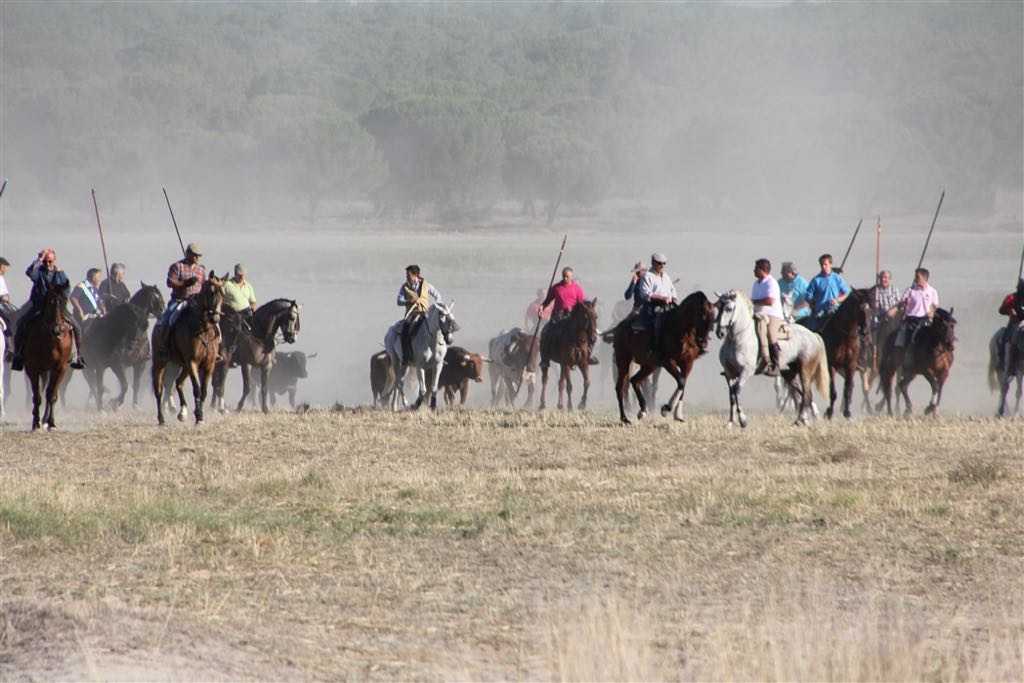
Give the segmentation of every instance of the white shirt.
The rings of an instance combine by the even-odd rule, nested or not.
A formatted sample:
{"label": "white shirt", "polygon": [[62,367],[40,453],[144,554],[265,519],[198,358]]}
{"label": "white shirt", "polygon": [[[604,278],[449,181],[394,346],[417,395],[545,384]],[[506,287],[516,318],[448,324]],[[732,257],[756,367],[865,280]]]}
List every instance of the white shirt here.
{"label": "white shirt", "polygon": [[9,295],[9,291],[6,284],[4,276],[0,276],[0,296]]}
{"label": "white shirt", "polygon": [[755,301],[759,299],[772,298],[774,302],[770,305],[760,304],[755,304],[754,309],[754,313],[763,313],[771,317],[783,318],[780,289],[777,281],[770,275],[766,275],[763,279],[754,281],[751,292],[751,299]]}
{"label": "white shirt", "polygon": [[674,299],[678,298],[674,285],[670,276],[666,272],[659,275],[650,269],[645,276],[638,284],[640,294],[640,298],[644,301],[650,301],[652,295],[657,296],[665,296]]}

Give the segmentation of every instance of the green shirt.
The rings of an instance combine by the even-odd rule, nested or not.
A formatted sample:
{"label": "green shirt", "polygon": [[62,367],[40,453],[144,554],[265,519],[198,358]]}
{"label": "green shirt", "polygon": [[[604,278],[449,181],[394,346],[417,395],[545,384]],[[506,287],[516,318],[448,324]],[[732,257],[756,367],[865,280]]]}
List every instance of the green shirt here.
{"label": "green shirt", "polygon": [[224,299],[226,304],[236,311],[241,311],[249,308],[256,305],[256,301],[253,288],[249,281],[245,281],[240,285],[233,279],[229,279],[223,286]]}

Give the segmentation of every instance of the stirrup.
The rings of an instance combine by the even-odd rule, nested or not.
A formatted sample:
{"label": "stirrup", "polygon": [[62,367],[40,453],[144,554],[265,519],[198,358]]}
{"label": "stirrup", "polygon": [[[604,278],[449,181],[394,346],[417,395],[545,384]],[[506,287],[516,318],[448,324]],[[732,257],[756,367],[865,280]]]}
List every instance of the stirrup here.
{"label": "stirrup", "polygon": [[86,364],[84,360],[80,357],[74,361],[69,364],[72,369],[81,370],[86,368]]}

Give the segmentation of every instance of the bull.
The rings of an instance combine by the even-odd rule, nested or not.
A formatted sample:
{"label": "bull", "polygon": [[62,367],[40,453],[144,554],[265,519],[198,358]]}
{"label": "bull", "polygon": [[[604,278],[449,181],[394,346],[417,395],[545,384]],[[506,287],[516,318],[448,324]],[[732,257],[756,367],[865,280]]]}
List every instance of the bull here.
{"label": "bull", "polygon": [[489,354],[492,365],[490,372],[491,383],[492,407],[497,407],[504,398],[509,407],[513,408],[520,388],[524,382],[528,385],[528,394],[525,407],[531,406],[534,394],[539,353],[539,344],[537,339],[517,327],[507,331],[503,331],[489,342]]}
{"label": "bull", "polygon": [[443,388],[445,402],[449,409],[453,409],[456,391],[460,394],[460,407],[465,405],[470,381],[483,382],[483,367],[487,359],[476,353],[472,353],[462,347],[450,346],[447,350],[439,381],[439,388]]}

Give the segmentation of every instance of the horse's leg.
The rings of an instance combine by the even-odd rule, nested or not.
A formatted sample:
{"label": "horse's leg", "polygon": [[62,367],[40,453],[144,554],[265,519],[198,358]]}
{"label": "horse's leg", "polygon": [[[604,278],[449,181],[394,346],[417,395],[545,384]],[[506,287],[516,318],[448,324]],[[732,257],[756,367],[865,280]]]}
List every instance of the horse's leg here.
{"label": "horse's leg", "polygon": [[831,363],[829,366],[829,406],[826,411],[826,417],[831,420],[834,413],[834,404],[837,398],[836,383],[836,369]]}
{"label": "horse's leg", "polygon": [[179,409],[177,415],[178,421],[184,421],[187,415],[187,404],[183,389],[185,379],[190,377],[189,366],[183,364],[178,375],[174,381],[174,385],[179,401]]}
{"label": "horse's leg", "polygon": [[564,402],[564,394],[566,379],[566,364],[560,364],[558,384],[558,396],[557,407],[559,410],[563,410],[565,405]]}
{"label": "horse's leg", "polygon": [[676,421],[684,421],[682,414],[682,401],[685,390],[686,382],[686,373],[684,369],[680,367],[676,361],[670,360],[666,368],[666,370],[676,382],[676,388],[670,398],[668,403],[662,406],[661,411],[662,416],[665,417],[671,412]]}
{"label": "horse's leg", "polygon": [[430,395],[430,407],[431,411],[436,411],[437,403],[437,393],[439,386],[439,378],[442,367],[442,363],[438,363],[432,370],[428,388]]}
{"label": "horse's leg", "polygon": [[242,362],[239,366],[242,382],[242,394],[236,407],[236,412],[240,412],[243,410],[245,401],[249,394],[250,390],[250,366]]}
{"label": "horse's leg", "polygon": [[46,421],[48,430],[56,430],[55,412],[61,384],[66,375],[66,366],[61,366],[59,369],[51,371],[46,393],[47,406],[46,407]]}
{"label": "horse's leg", "polygon": [[549,365],[541,367],[541,386],[539,402],[539,410],[543,411],[546,407],[546,392],[548,380],[548,375]]}
{"label": "horse's leg", "polygon": [[40,382],[41,378],[39,373],[30,373],[26,372],[26,378],[29,382],[31,391],[32,417],[32,431],[38,430],[40,426],[40,415],[41,395]]}
{"label": "horse's leg", "polygon": [[801,363],[799,374],[800,382],[801,399],[797,418],[794,424],[796,426],[803,426],[807,424],[807,414],[810,409],[813,383],[813,379],[805,364]]}
{"label": "horse's leg", "polygon": [[266,363],[260,366],[261,392],[261,404],[262,412],[265,414],[269,413],[268,401],[269,385],[269,376],[271,367],[269,363]]}
{"label": "horse's leg", "polygon": [[852,412],[851,408],[854,385],[856,381],[856,367],[848,370],[844,377],[843,414],[844,418],[848,419],[852,419]]}
{"label": "horse's leg", "polygon": [[141,378],[144,371],[144,363],[139,363],[132,366],[132,395],[133,399],[132,408],[134,409],[138,408],[138,401]]}
{"label": "horse's leg", "polygon": [[[116,411],[124,404],[127,394],[129,385],[125,367],[118,364],[113,364],[110,369],[120,384],[120,392],[117,398],[110,401],[109,409]],[[102,376],[103,370],[101,367],[98,371],[100,378],[99,385],[102,381]]]}
{"label": "horse's leg", "polygon": [[165,366],[154,359],[151,371],[151,379],[153,391],[156,399],[158,416],[158,424],[163,425],[165,422],[163,412],[163,398]]}
{"label": "horse's leg", "polygon": [[638,370],[630,379],[639,408],[637,418],[641,420],[647,416],[647,405],[642,386],[643,380],[651,374],[655,368],[651,366],[640,365]]}
{"label": "horse's leg", "polygon": [[916,373],[903,373],[898,382],[898,389],[899,393],[903,398],[906,404],[904,414],[906,416],[910,416],[912,413],[912,403],[908,391],[909,383],[916,377]]}
{"label": "horse's leg", "polygon": [[208,362],[202,366],[197,365],[198,379],[199,388],[198,401],[196,408],[196,424],[202,423],[203,417],[203,408],[208,394],[208,390],[216,361],[215,357],[212,362]]}
{"label": "horse's leg", "polygon": [[1024,371],[1016,375],[1017,382],[1016,401],[1014,415],[1015,419],[1021,417],[1022,413],[1022,398],[1024,398]]}
{"label": "horse's leg", "polygon": [[[205,397],[205,386],[200,374],[199,364],[196,360],[192,360],[188,365],[187,373],[191,383],[193,391],[194,405],[194,417],[196,426],[203,421],[203,401]],[[209,381],[207,377],[206,381]]]}
{"label": "horse's leg", "polygon": [[624,364],[616,362],[615,366],[616,378],[615,386],[618,405],[620,413],[620,421],[624,424],[631,424],[627,416],[625,410],[625,401],[628,390],[628,363]]}
{"label": "horse's leg", "polygon": [[589,370],[590,368],[589,363],[585,363],[580,367],[583,377],[583,393],[581,398],[577,405],[578,410],[585,410],[587,405],[587,401],[589,390],[591,383],[589,376]]}
{"label": "horse's leg", "polygon": [[925,415],[936,415],[941,395],[941,384],[937,378],[930,372],[922,373],[931,388],[931,395],[929,403],[924,412]]}
{"label": "horse's leg", "polygon": [[426,393],[425,366],[421,366],[417,365],[415,371],[417,383],[417,399],[412,407],[418,410],[421,406]]}

